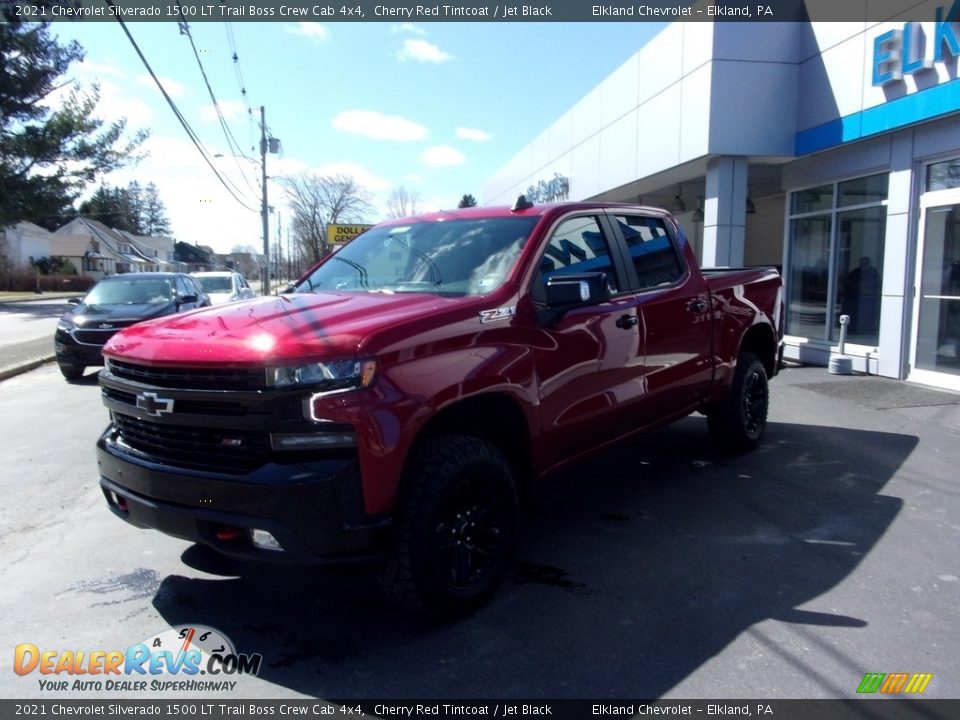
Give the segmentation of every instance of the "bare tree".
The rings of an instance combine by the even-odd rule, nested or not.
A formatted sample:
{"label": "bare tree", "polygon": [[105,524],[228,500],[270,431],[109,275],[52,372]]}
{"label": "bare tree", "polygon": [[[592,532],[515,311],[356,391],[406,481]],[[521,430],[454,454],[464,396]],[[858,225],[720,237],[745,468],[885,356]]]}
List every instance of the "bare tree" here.
{"label": "bare tree", "polygon": [[414,190],[407,190],[403,185],[391,191],[387,201],[387,216],[390,218],[401,218],[415,215],[421,211],[420,205],[421,201],[419,194]]}
{"label": "bare tree", "polygon": [[364,222],[374,212],[369,191],[350,176],[340,174],[316,176],[310,173],[286,178],[282,181],[289,204],[294,213],[292,228],[295,239],[303,254],[314,262],[318,261],[331,250],[326,242],[326,229],[328,224]]}

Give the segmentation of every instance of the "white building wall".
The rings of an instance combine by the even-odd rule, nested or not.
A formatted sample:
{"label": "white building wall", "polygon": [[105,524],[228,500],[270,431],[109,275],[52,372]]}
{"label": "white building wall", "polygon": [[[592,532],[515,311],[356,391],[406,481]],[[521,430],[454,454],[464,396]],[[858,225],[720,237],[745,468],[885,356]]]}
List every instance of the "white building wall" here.
{"label": "white building wall", "polygon": [[26,223],[22,223],[15,226],[6,228],[3,234],[5,248],[4,249],[7,259],[14,266],[20,268],[30,267],[30,259],[38,260],[41,258],[50,256],[50,243],[49,234],[45,229]]}
{"label": "white building wall", "polygon": [[671,24],[523,149],[484,185],[482,204],[509,204],[530,186],[559,174],[569,178],[570,199],[586,199],[647,176],[653,176],[689,162],[717,155],[790,156],[796,124],[798,26],[790,23],[763,23],[764,33],[751,33],[740,24],[696,22]]}

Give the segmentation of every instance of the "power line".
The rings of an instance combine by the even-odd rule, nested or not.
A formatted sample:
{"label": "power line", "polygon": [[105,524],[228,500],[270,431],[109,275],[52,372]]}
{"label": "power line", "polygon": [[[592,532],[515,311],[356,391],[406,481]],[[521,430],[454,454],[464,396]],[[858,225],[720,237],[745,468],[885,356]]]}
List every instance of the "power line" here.
{"label": "power line", "polygon": [[[246,156],[234,137],[225,118],[217,100],[197,49],[188,23],[181,22],[181,33],[186,35],[189,41],[202,76],[212,102],[225,138],[239,172],[250,191],[256,194],[257,190],[253,188],[235,154],[237,154],[252,162],[256,161]],[[179,0],[177,0],[177,6],[182,8]]]}
{"label": "power line", "polygon": [[[147,70],[189,137],[205,161],[219,181],[235,200],[246,209],[252,212],[258,212],[253,208],[249,207],[230,187],[213,164],[202,144],[165,89],[130,32],[119,13],[113,13],[117,20]],[[104,0],[105,4],[114,9],[114,4],[112,0]]]}
{"label": "power line", "polygon": [[236,45],[236,41],[233,32],[232,23],[226,21],[225,25],[227,37],[233,63],[235,76],[237,80],[241,96],[246,106],[251,153],[255,151],[255,125],[253,109],[250,105],[245,82],[243,76]]}

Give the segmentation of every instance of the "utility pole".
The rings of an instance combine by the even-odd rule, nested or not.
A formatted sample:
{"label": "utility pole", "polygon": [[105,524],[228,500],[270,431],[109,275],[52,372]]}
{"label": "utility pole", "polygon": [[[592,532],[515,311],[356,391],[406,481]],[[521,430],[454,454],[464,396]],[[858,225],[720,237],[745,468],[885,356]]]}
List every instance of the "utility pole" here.
{"label": "utility pole", "polygon": [[277,235],[275,259],[275,273],[279,283],[282,272],[281,264],[282,258],[282,219],[281,214],[278,210],[278,220]]}
{"label": "utility pole", "polygon": [[262,272],[262,293],[266,295],[270,294],[270,274],[269,270],[270,258],[268,216],[269,211],[268,200],[266,158],[268,147],[266,134],[265,109],[262,105],[260,109],[261,119],[261,158],[262,180],[262,199],[261,208],[264,262]]}

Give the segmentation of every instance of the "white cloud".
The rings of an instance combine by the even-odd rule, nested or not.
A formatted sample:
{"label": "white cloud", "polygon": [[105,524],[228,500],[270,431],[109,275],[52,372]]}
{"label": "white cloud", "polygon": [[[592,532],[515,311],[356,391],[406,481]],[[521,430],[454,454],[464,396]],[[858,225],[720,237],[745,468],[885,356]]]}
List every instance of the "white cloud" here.
{"label": "white cloud", "polygon": [[101,77],[105,75],[121,79],[126,77],[125,73],[117,65],[97,63],[84,59],[73,64],[70,69],[77,72],[82,75],[97,78]]}
{"label": "white cloud", "polygon": [[[175,98],[183,97],[186,93],[186,88],[178,82],[170,78],[166,77],[158,76],[158,79],[170,97]],[[138,84],[149,88],[159,93],[156,83],[149,74],[144,73],[137,76],[136,81]]]}
{"label": "white cloud", "polygon": [[411,183],[415,183],[419,184],[423,183],[423,178],[421,175],[414,173],[408,173],[403,176],[404,180]]}
{"label": "white cloud", "polygon": [[425,139],[428,134],[427,128],[419,124],[401,117],[385,115],[376,111],[353,110],[341,112],[333,119],[332,124],[335,129],[360,135],[377,140],[388,140],[400,142],[412,142]]}
{"label": "white cloud", "polygon": [[[193,244],[209,245],[219,252],[228,252],[236,245],[249,245],[262,248],[259,187],[257,183],[258,166],[241,160],[240,165],[227,158],[212,159],[213,164],[243,201],[242,206],[218,180],[192,143],[186,137],[163,136],[149,138],[144,147],[150,155],[139,164],[114,172],[104,179],[108,185],[124,187],[134,179],[142,185],[152,182],[156,185],[177,239]],[[291,216],[284,200],[282,190],[272,181],[269,187],[270,203],[282,216],[285,224]],[[275,242],[277,216],[276,212],[270,216],[270,240]],[[248,179],[241,177],[241,167]]]}
{"label": "white cloud", "polygon": [[352,177],[359,183],[372,192],[378,192],[392,186],[389,181],[377,175],[367,168],[358,164],[347,161],[332,162],[317,166],[311,165],[301,160],[289,156],[284,158],[275,158],[268,161],[268,168],[271,177],[279,179],[305,174],[318,175],[344,175]]}
{"label": "white cloud", "polygon": [[443,51],[437,46],[425,40],[415,39],[405,39],[402,47],[398,54],[398,58],[402,61],[406,61],[410,60],[414,61],[440,63],[452,60],[453,56]]}
{"label": "white cloud", "polygon": [[456,137],[462,139],[477,142],[485,142],[489,141],[494,137],[489,133],[479,129],[460,127],[456,129]]}
{"label": "white cloud", "polygon": [[[229,100],[225,101],[217,101],[221,112],[226,120],[233,120],[242,117],[246,111],[247,107],[243,101]],[[199,108],[201,119],[205,122],[217,122],[219,118],[217,114],[216,109],[212,104],[208,104]]]}
{"label": "white cloud", "polygon": [[412,23],[403,23],[401,24],[392,26],[391,32],[396,33],[402,33],[404,32],[423,36],[427,34],[427,31],[420,27]]}
{"label": "white cloud", "polygon": [[319,44],[323,44],[331,38],[331,31],[326,27],[318,23],[301,21],[293,25],[286,25],[286,32],[308,38]]}
{"label": "white cloud", "polygon": [[347,161],[326,164],[311,168],[310,172],[317,175],[343,175],[350,176],[366,189],[372,192],[379,192],[391,187],[391,183],[363,166]]}
{"label": "white cloud", "polygon": [[433,168],[458,166],[464,164],[466,158],[464,154],[458,150],[448,145],[430,147],[421,154],[420,158],[424,165]]}

